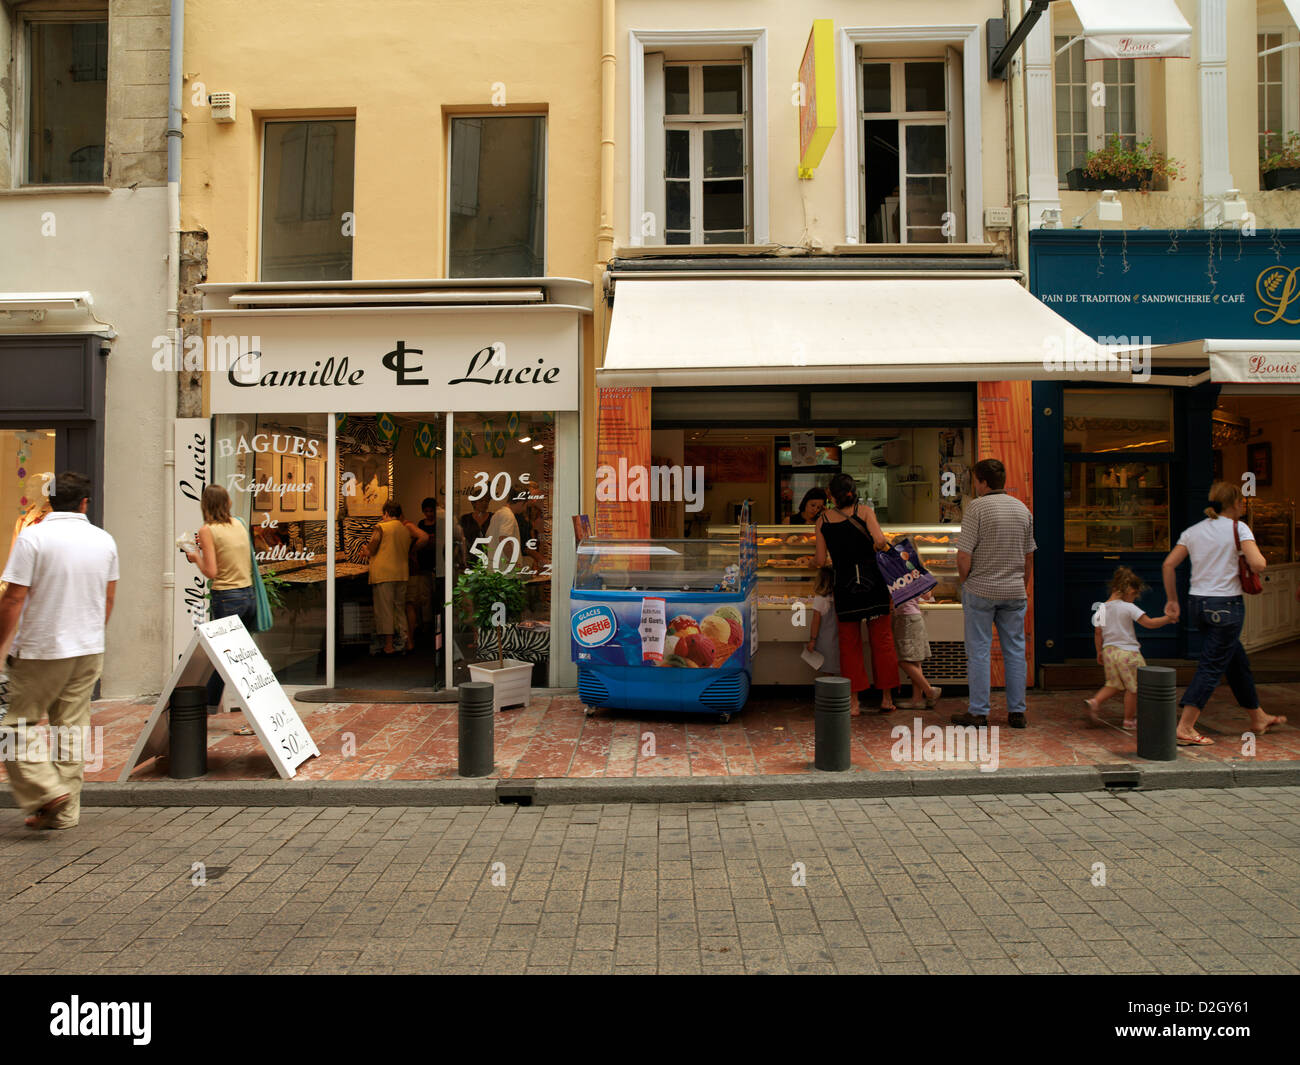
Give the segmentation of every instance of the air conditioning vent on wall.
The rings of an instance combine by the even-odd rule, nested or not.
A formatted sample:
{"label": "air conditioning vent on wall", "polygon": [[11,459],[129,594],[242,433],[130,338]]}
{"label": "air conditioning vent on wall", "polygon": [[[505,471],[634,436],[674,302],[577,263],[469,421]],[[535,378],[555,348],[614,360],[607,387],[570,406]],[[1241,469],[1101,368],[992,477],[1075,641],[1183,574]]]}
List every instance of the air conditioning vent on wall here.
{"label": "air conditioning vent on wall", "polygon": [[236,95],[232,92],[215,92],[208,95],[208,100],[213,121],[219,123],[233,123],[235,119]]}

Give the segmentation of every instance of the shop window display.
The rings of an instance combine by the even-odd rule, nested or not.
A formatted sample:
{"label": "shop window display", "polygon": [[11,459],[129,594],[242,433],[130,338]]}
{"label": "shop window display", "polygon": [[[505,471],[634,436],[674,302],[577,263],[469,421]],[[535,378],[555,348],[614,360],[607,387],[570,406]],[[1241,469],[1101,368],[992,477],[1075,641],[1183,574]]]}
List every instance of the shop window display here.
{"label": "shop window display", "polygon": [[[507,657],[534,663],[534,685],[546,685],[550,651],[550,631],[555,444],[554,414],[548,412],[456,413],[453,425],[453,473],[448,497],[454,507],[455,567],[461,573],[483,563],[499,571],[520,573],[526,580],[526,606],[520,621],[507,626],[502,640]],[[467,663],[496,652],[496,633],[477,631],[458,608],[454,615],[456,651],[454,683],[467,679]]]}
{"label": "shop window display", "polygon": [[55,471],[56,434],[54,430],[7,430],[0,430],[0,520],[0,573],[6,563],[13,541],[22,529],[38,520],[45,509],[46,497],[43,488]]}
{"label": "shop window display", "polygon": [[1170,546],[1169,459],[1174,448],[1172,396],[1168,390],[1071,390],[1065,392],[1063,407],[1065,463],[1065,548],[1066,552],[1126,551],[1168,551]]}
{"label": "shop window display", "polygon": [[246,521],[251,529],[257,560],[273,604],[273,626],[268,632],[257,634],[255,639],[281,683],[316,684],[325,681],[326,549],[328,530],[325,485],[327,473],[327,416],[322,414],[291,415],[220,415],[215,418],[213,482],[227,488],[231,498],[232,516]]}

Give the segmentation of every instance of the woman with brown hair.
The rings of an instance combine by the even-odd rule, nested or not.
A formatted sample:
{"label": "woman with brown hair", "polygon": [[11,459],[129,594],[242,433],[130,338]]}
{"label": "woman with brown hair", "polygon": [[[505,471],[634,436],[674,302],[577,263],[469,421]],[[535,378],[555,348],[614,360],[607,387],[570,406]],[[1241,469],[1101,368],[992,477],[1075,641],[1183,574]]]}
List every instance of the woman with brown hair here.
{"label": "woman with brown hair", "polygon": [[[899,685],[899,670],[890,621],[891,597],[876,563],[875,553],[889,546],[875,516],[874,509],[859,502],[853,477],[843,473],[834,476],[828,487],[834,507],[821,511],[816,520],[816,565],[825,566],[829,554],[834,572],[834,605],[839,626],[840,673],[851,681],[851,714],[858,714],[858,692],[873,686],[881,691],[881,713],[895,709],[891,690]],[[865,620],[874,676],[869,681],[865,668],[862,627]]]}
{"label": "woman with brown hair", "polygon": [[1238,520],[1245,503],[1239,486],[1222,480],[1211,485],[1205,519],[1186,529],[1161,566],[1167,598],[1165,613],[1175,619],[1181,615],[1176,584],[1176,568],[1189,557],[1192,564],[1187,619],[1198,627],[1203,639],[1196,673],[1180,701],[1182,712],[1177,728],[1177,743],[1183,746],[1211,745],[1214,741],[1195,731],[1197,718],[1222,678],[1226,678],[1239,705],[1247,711],[1252,732],[1262,735],[1273,726],[1287,722],[1285,717],[1266,714],[1260,705],[1249,661],[1239,638],[1244,621],[1244,597],[1238,562],[1242,556],[1252,572],[1261,573],[1267,565],[1247,524]]}
{"label": "woman with brown hair", "polygon": [[[200,502],[204,523],[196,536],[198,552],[185,549],[186,556],[210,582],[211,598],[211,620],[237,615],[251,633],[256,623],[257,609],[252,577],[252,549],[248,527],[231,518],[231,500],[225,488],[213,483],[204,489]],[[207,686],[208,713],[218,713],[225,683],[219,673],[214,673]],[[253,735],[252,730],[246,727],[236,733],[240,735]]]}

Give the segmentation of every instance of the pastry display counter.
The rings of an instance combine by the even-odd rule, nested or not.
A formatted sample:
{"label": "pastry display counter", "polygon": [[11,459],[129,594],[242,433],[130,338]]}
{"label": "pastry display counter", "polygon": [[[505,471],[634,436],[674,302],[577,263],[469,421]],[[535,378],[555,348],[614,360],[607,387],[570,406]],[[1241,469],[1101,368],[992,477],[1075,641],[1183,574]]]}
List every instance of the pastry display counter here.
{"label": "pastry display counter", "polygon": [[[758,615],[758,651],[753,664],[753,684],[811,684],[816,674],[801,656],[809,636],[817,574],[814,526],[784,525],[757,525],[756,530],[757,548],[755,597]],[[964,625],[956,560],[956,542],[962,526],[955,524],[923,525],[885,525],[881,528],[888,538],[911,536],[926,567],[939,582],[934,590],[935,604],[922,604],[932,656],[923,667],[927,678],[936,682],[965,683]],[[708,539],[717,541],[719,553],[726,552],[725,542],[737,538],[737,525],[712,525],[707,528]]]}

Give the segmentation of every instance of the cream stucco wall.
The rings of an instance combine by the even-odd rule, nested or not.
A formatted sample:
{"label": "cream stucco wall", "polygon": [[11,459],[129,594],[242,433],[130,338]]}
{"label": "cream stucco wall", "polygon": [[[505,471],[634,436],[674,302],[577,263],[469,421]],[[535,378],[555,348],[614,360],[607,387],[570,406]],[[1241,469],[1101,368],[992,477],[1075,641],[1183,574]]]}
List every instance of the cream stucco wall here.
{"label": "cream stucco wall", "polygon": [[[600,0],[572,0],[560,5],[532,0],[367,0],[347,6],[346,17],[332,6],[304,0],[249,5],[245,0],[204,0],[188,5],[186,25],[186,91],[182,202],[183,228],[209,232],[209,282],[256,280],[262,118],[318,115],[356,118],[354,279],[445,277],[448,113],[473,110],[485,114],[541,112],[547,114],[547,274],[591,278],[598,210]],[[213,123],[206,103],[194,104],[194,96],[227,90],[237,93],[238,121],[227,126]],[[503,90],[505,107],[493,107],[493,96]]]}
{"label": "cream stucco wall", "polygon": [[[793,90],[814,18],[832,18],[837,35],[842,28],[926,25],[978,25],[982,42],[985,19],[1002,16],[1002,3],[985,0],[935,0],[929,3],[900,4],[895,0],[832,0],[813,6],[778,0],[707,0],[697,3],[666,3],[661,0],[620,0],[617,6],[617,70],[615,243],[620,249],[629,245],[629,64],[627,59],[629,30],[715,30],[764,28],[767,32],[767,88],[770,240],[777,245],[807,245],[816,240],[826,251],[845,242],[844,124],[855,120],[840,101],[839,125],[812,180],[798,180],[798,110],[793,101]],[[1003,82],[990,82],[980,74],[982,142],[966,149],[982,152],[983,205],[1009,207],[1006,91]],[[964,58],[985,67],[983,52]],[[899,50],[890,54],[903,56],[909,53]]]}
{"label": "cream stucco wall", "polygon": [[[175,376],[152,369],[153,338],[166,332],[166,189],[145,187],[94,194],[0,196],[0,234],[4,235],[5,254],[0,254],[0,291],[90,291],[99,325],[80,312],[50,312],[43,323],[34,324],[19,317],[0,323],[0,333],[64,333],[114,329],[118,334],[107,362],[103,485],[95,485],[103,501],[104,527],[117,539],[121,577],[108,633],[102,691],[107,698],[159,691],[163,628],[160,578],[167,560],[157,530],[172,499],[163,495],[162,440],[165,403],[175,403]],[[54,235],[47,234],[46,213],[52,213]]]}

